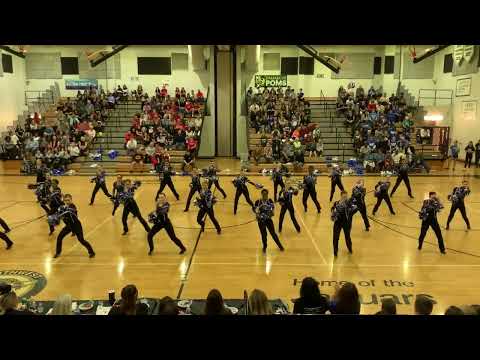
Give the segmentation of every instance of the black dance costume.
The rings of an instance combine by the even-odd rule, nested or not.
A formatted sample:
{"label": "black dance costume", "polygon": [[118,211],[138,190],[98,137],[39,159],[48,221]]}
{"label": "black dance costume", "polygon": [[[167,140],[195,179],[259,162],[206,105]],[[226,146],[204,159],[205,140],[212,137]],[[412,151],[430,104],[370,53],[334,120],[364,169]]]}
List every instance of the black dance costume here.
{"label": "black dance costume", "polygon": [[303,186],[303,194],[302,201],[304,208],[305,212],[307,212],[307,201],[310,196],[315,205],[317,209],[317,213],[320,213],[321,209],[321,207],[317,199],[316,184],[318,174],[315,172],[304,176],[303,183],[302,188]]}
{"label": "black dance costume", "polygon": [[379,181],[375,187],[375,195],[377,198],[377,202],[374,207],[373,210],[372,214],[375,215],[379,207],[383,200],[387,203],[389,209],[391,214],[395,216],[395,213],[392,206],[388,192],[388,190],[390,186],[390,181]]}
{"label": "black dance costume", "polygon": [[330,202],[332,201],[335,191],[335,189],[338,185],[338,187],[341,191],[345,191],[341,180],[342,175],[342,171],[338,168],[333,168],[331,174],[330,173],[331,183]]}
{"label": "black dance costume", "polygon": [[445,255],[445,248],[443,238],[439,224],[437,218],[437,214],[443,207],[443,206],[438,199],[434,198],[435,199],[430,199],[424,200],[422,208],[419,213],[419,217],[422,221],[421,230],[419,240],[418,250],[422,249],[423,242],[429,227],[433,229],[437,238],[439,248],[441,253]]}
{"label": "black dance costume", "polygon": [[168,186],[178,201],[179,199],[179,195],[176,190],[172,180],[172,176],[175,175],[175,171],[173,171],[172,167],[167,165],[163,165],[160,169],[159,174],[160,182],[160,186],[158,190],[155,199],[156,202],[161,192],[162,193],[166,186]]}
{"label": "black dance costume", "polygon": [[78,217],[77,207],[73,204],[68,205],[64,205],[60,206],[55,214],[49,216],[48,219],[49,224],[54,225],[58,225],[62,219],[66,226],[61,230],[57,238],[55,259],[61,254],[62,250],[62,244],[64,237],[70,233],[75,234],[78,240],[87,250],[90,257],[94,257],[95,253],[90,243],[84,239],[83,229],[80,221]]}
{"label": "black dance costume", "polygon": [[258,224],[260,231],[262,240],[263,248],[263,252],[266,252],[267,246],[267,229],[275,242],[281,251],[285,251],[275,231],[274,225],[272,219],[274,212],[274,203],[271,199],[265,200],[260,199],[255,202],[254,207]]}
{"label": "black dance costume", "polygon": [[246,176],[242,175],[238,176],[232,181],[236,189],[235,197],[234,202],[234,214],[238,213],[237,212],[238,204],[240,196],[243,195],[245,198],[248,204],[253,208],[254,205],[250,198],[249,191],[247,185],[247,183],[253,185],[257,188],[262,188],[263,186],[256,184],[249,180]]}
{"label": "black dance costume", "polygon": [[191,175],[190,191],[189,192],[186,205],[184,212],[188,211],[190,206],[191,200],[196,192],[200,193],[202,190],[201,182],[199,173],[196,175]]}
{"label": "black dance costume", "polygon": [[295,217],[294,209],[293,204],[293,196],[298,194],[298,191],[292,188],[287,189],[281,189],[278,200],[281,205],[280,215],[279,220],[279,232],[281,233],[283,225],[284,217],[287,210],[288,210],[291,219],[297,232],[300,232],[300,227]]}
{"label": "black dance costume", "polygon": [[470,194],[470,190],[468,186],[454,187],[452,194],[449,195],[448,198],[452,203],[452,204],[448,218],[446,227],[447,231],[449,229],[449,225],[453,218],[456,211],[460,210],[462,216],[466,224],[468,229],[470,230],[470,223],[466,213],[465,202],[464,204],[465,197]]}
{"label": "black dance costume", "polygon": [[285,189],[285,184],[283,180],[283,177],[289,177],[290,175],[287,168],[283,167],[278,170],[277,169],[273,169],[271,173],[271,178],[273,182],[274,192],[274,201],[277,202],[277,196],[278,186],[280,186],[282,191],[283,190]]}
{"label": "black dance costume", "polygon": [[392,197],[395,192],[402,181],[404,182],[407,188],[409,198],[413,198],[409,179],[408,175],[409,167],[410,166],[406,163],[399,165],[397,172],[398,173],[397,177],[396,182],[391,192],[390,197]]}
{"label": "black dance costume", "polygon": [[367,214],[366,204],[365,202],[366,190],[364,186],[359,184],[357,184],[353,187],[352,192],[352,199],[357,207],[357,208],[361,215],[364,222],[365,227],[366,231],[369,231],[370,226],[369,221]]}
{"label": "black dance costume", "polygon": [[90,205],[93,205],[97,192],[101,189],[106,196],[111,199],[112,195],[108,192],[105,181],[106,173],[103,169],[101,172],[96,174],[96,176],[92,177],[90,181],[91,183],[95,182],[95,186],[92,193],[90,203]]}
{"label": "black dance costume", "polygon": [[215,185],[215,186],[220,192],[223,196],[225,200],[226,197],[226,193],[221,187],[219,183],[219,179],[217,175],[218,170],[217,168],[213,166],[209,166],[206,170],[204,170],[205,175],[204,176],[209,179],[208,180],[208,187],[210,190],[213,184]]}
{"label": "black dance costume", "polygon": [[5,221],[1,218],[0,219],[0,224],[4,229],[5,230],[4,232],[0,231],[0,238],[5,242],[7,246],[6,248],[7,250],[11,248],[13,244],[13,243],[9,237],[6,234],[11,231],[11,230]]}
{"label": "black dance costume", "polygon": [[205,226],[205,222],[204,217],[206,213],[214,225],[219,235],[221,232],[221,228],[215,216],[213,207],[217,200],[210,189],[200,191],[200,197],[196,199],[195,205],[199,207],[199,211],[197,217],[197,223],[201,226],[201,230],[203,233]]}
{"label": "black dance costume", "polygon": [[134,194],[135,190],[139,188],[141,184],[141,181],[136,181],[129,189],[125,188],[123,192],[119,194],[120,198],[120,202],[124,205],[122,216],[123,231],[124,229],[123,235],[126,235],[129,231],[127,222],[128,216],[131,213],[140,221],[144,228],[147,233],[151,230],[148,224],[142,216],[139,208],[134,198]]}
{"label": "black dance costume", "polygon": [[353,251],[352,247],[352,243],[350,235],[352,223],[352,218],[355,213],[358,209],[354,201],[350,199],[345,200],[340,200],[335,202],[331,209],[331,218],[334,223],[333,232],[333,244],[334,256],[336,257],[338,253],[338,244],[341,231],[343,230],[345,237],[346,244],[349,252],[352,253]]}
{"label": "black dance costume", "polygon": [[164,203],[161,207],[157,207],[155,211],[149,214],[148,218],[149,222],[153,224],[153,226],[149,232],[147,238],[149,246],[149,255],[151,255],[154,249],[153,238],[160,230],[164,228],[170,238],[180,249],[180,254],[183,254],[186,250],[185,246],[182,244],[181,240],[176,237],[173,226],[168,216],[168,212],[170,207],[169,203]]}
{"label": "black dance costume", "polygon": [[112,200],[114,206],[113,208],[112,215],[113,217],[117,209],[120,205],[120,194],[124,192],[125,190],[125,185],[123,181],[124,180],[116,180],[113,184],[111,201]]}

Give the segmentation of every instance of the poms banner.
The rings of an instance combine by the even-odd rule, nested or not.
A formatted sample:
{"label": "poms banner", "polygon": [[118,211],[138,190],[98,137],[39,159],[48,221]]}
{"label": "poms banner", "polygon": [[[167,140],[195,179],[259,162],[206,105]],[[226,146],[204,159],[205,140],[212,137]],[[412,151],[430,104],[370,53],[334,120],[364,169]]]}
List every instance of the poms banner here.
{"label": "poms banner", "polygon": [[98,88],[98,81],[96,80],[65,80],[65,88],[69,90],[78,90],[89,89],[92,85],[94,88]]}
{"label": "poms banner", "polygon": [[259,88],[262,87],[287,87],[287,75],[256,75],[255,78],[255,87]]}

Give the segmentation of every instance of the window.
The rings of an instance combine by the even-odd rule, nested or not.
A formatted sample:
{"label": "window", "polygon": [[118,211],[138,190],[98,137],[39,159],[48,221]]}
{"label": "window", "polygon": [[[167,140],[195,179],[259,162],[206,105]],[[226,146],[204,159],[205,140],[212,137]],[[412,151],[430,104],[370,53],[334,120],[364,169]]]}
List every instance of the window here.
{"label": "window", "polygon": [[314,74],[314,61],[313,57],[300,57],[299,68],[299,74],[312,75]]}
{"label": "window", "polygon": [[264,53],[263,58],[263,70],[274,71],[279,71],[280,69],[280,53]]}
{"label": "window", "polygon": [[62,75],[78,75],[79,73],[79,66],[78,57],[61,57],[61,69]]}
{"label": "window", "polygon": [[373,71],[374,75],[378,75],[381,74],[382,58],[380,57],[374,57],[374,64]]}
{"label": "window", "polygon": [[13,73],[13,68],[12,57],[11,55],[3,54],[2,53],[2,58],[3,72],[6,73]]}
{"label": "window", "polygon": [[283,57],[285,58],[281,58],[281,75],[298,75],[298,57]]}
{"label": "window", "polygon": [[443,72],[446,73],[451,73],[453,69],[453,54],[446,54],[444,57],[444,63]]}
{"label": "window", "polygon": [[395,57],[393,56],[385,56],[385,61],[384,74],[393,74],[394,72]]}
{"label": "window", "polygon": [[138,75],[171,75],[171,57],[137,57],[138,71]]}

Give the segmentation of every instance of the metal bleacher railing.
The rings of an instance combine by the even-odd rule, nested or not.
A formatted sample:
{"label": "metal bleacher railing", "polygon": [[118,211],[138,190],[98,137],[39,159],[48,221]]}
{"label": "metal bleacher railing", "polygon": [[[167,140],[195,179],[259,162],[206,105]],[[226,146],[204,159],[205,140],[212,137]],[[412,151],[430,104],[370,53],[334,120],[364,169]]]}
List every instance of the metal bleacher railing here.
{"label": "metal bleacher railing", "polygon": [[453,102],[453,90],[449,89],[419,89],[417,101],[417,106],[426,106],[431,105],[429,106],[446,105],[451,105]]}

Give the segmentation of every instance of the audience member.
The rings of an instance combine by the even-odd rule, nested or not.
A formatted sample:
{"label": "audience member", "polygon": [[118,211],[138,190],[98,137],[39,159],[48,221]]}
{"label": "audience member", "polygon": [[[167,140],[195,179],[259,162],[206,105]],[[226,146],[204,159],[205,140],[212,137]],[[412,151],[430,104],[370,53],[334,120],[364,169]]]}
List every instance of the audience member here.
{"label": "audience member", "polygon": [[205,310],[205,315],[232,315],[231,310],[225,307],[223,298],[219,290],[215,289],[212,289],[207,296]]}
{"label": "audience member", "polygon": [[414,305],[414,309],[415,315],[431,315],[431,314],[433,310],[433,301],[428,297],[424,295],[417,295],[415,301]]}
{"label": "audience member", "polygon": [[328,303],[327,298],[320,293],[319,284],[316,280],[311,277],[307,277],[303,279],[302,284],[300,290],[300,298],[296,299],[294,304],[293,313],[296,314],[324,314],[328,309]]}
{"label": "audience member", "polygon": [[272,315],[273,313],[271,306],[266,295],[263,291],[258,289],[254,289],[250,295],[248,299],[248,315]]}

